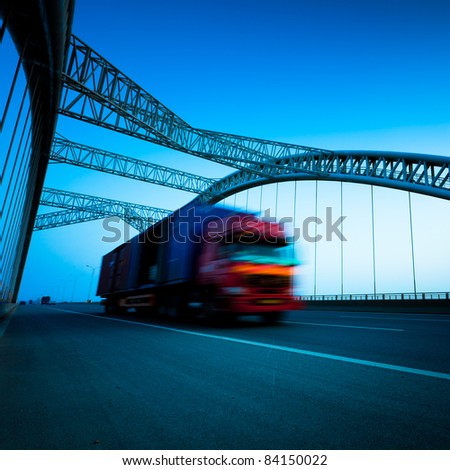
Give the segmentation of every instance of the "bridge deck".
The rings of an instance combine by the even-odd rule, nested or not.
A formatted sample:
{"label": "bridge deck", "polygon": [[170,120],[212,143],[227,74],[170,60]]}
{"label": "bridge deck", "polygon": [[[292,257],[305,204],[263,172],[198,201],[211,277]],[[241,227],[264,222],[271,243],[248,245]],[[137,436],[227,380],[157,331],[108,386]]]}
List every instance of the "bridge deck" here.
{"label": "bridge deck", "polygon": [[353,449],[449,448],[450,416],[442,412],[450,406],[450,315],[440,315],[320,311],[291,312],[278,326],[263,325],[255,318],[246,318],[221,329],[209,326],[200,319],[186,323],[146,319],[141,317],[109,318],[102,313],[99,305],[59,304],[55,306],[19,306],[0,338],[0,376],[0,412],[3,424],[0,439],[0,449],[282,449]]}

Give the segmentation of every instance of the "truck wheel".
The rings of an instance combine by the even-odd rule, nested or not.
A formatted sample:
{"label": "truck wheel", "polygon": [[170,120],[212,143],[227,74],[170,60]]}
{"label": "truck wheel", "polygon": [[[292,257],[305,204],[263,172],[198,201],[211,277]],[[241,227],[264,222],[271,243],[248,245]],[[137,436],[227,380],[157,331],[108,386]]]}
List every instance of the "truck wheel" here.
{"label": "truck wheel", "polygon": [[212,298],[206,299],[203,303],[203,312],[209,324],[216,327],[225,326],[231,324],[236,318],[236,316],[218,307],[216,299]]}
{"label": "truck wheel", "polygon": [[277,311],[271,311],[273,312],[268,312],[263,315],[264,321],[269,324],[275,324],[281,321],[281,320],[283,316],[283,312]]}
{"label": "truck wheel", "polygon": [[185,296],[179,296],[177,303],[176,309],[176,313],[177,319],[182,320],[189,320],[193,318],[193,311],[189,307]]}
{"label": "truck wheel", "polygon": [[114,313],[114,308],[112,302],[108,301],[104,306],[104,308],[105,314],[109,315],[113,315]]}
{"label": "truck wheel", "polygon": [[171,318],[176,318],[176,319],[180,318],[181,310],[182,310],[181,303],[181,296],[178,294],[173,294],[172,296],[168,296],[167,299],[167,315]]}
{"label": "truck wheel", "polygon": [[125,314],[128,308],[119,306],[116,302],[112,301],[110,301],[105,304],[105,313],[108,315],[116,315]]}
{"label": "truck wheel", "polygon": [[167,315],[168,311],[167,305],[163,302],[161,298],[160,298],[157,304],[156,308],[156,312],[157,316],[159,316],[163,317]]}
{"label": "truck wheel", "polygon": [[209,321],[214,320],[215,316],[216,318],[217,309],[213,298],[206,298],[203,302],[203,306],[202,308],[203,312]]}

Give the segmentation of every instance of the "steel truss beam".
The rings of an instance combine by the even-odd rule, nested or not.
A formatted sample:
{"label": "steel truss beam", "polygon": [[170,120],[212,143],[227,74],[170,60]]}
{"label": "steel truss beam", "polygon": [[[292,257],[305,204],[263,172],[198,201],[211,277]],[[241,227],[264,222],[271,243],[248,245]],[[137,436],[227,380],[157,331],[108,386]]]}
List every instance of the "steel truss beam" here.
{"label": "steel truss beam", "polygon": [[69,210],[56,211],[51,213],[38,215],[35,220],[34,231],[44,230],[54,228],[85,222],[116,217],[121,219],[129,225],[141,232],[157,221],[150,219],[148,220],[144,219],[134,214],[128,214],[123,211],[116,213],[114,211],[98,209],[92,212],[87,211]]}
{"label": "steel truss beam", "polygon": [[[143,231],[149,226],[172,213],[172,211],[148,206],[102,198],[49,188],[44,188],[42,192],[40,204],[43,205],[65,209],[74,212],[80,212],[88,214],[84,218],[80,215],[78,221],[94,220],[93,217],[98,219],[103,217],[118,216],[139,231]],[[75,223],[76,216],[65,211],[65,214],[52,213],[53,218],[40,216],[41,220],[37,229],[52,228],[43,225],[46,220],[54,226],[59,226],[63,225],[62,221],[65,220],[68,224]]]}
{"label": "steel truss beam", "polygon": [[[450,159],[445,157],[393,152],[353,151],[337,151],[328,157],[321,154],[295,157],[280,160],[278,169],[274,170],[272,166],[259,165],[260,170],[271,174],[273,181],[314,180],[340,181],[375,185],[413,192],[450,200]],[[213,184],[208,191],[197,197],[196,202],[216,202],[225,197],[249,188],[267,183],[267,179],[244,171],[237,171]]]}
{"label": "steel truss beam", "polygon": [[64,210],[60,211],[56,211],[51,213],[38,215],[35,220],[34,231],[49,229],[73,224],[101,219],[108,216],[108,214],[102,214],[101,211],[97,212],[92,212],[73,210]]}
{"label": "steel truss beam", "polygon": [[126,177],[146,182],[165,186],[194,193],[201,193],[210,187],[216,180],[177,170],[163,166],[147,162],[73,142],[63,138],[55,138],[53,142],[53,147],[50,156],[50,160],[96,170],[112,174]]}
{"label": "steel truss beam", "polygon": [[318,154],[331,155],[328,151],[303,146],[198,129],[192,127],[139,86],[79,39],[72,35],[66,71],[63,75],[64,88],[59,113],[98,125],[190,154],[270,178],[270,174],[260,172],[257,164],[276,165],[277,160],[298,155]]}

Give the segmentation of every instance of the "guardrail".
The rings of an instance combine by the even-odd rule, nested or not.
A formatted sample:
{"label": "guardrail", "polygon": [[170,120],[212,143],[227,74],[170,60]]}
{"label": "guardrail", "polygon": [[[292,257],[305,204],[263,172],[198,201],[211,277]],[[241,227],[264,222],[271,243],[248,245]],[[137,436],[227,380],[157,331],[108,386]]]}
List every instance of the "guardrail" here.
{"label": "guardrail", "polygon": [[309,301],[352,301],[387,300],[450,300],[450,292],[426,292],[424,293],[397,293],[363,294],[347,294],[325,295],[304,295],[298,296],[298,300]]}

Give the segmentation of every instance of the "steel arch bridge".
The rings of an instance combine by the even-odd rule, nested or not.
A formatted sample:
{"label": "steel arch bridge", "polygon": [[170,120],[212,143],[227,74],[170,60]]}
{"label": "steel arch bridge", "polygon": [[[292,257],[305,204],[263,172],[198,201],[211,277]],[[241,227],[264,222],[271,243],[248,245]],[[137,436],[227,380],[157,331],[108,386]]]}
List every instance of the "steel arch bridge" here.
{"label": "steel arch bridge", "polygon": [[[193,127],[81,40],[71,34],[74,1],[50,2],[44,9],[42,0],[33,9],[23,1],[0,0],[0,41],[7,30],[19,54],[0,128],[4,122],[20,69],[25,73],[25,89],[21,105],[14,108],[18,132],[13,132],[0,182],[6,170],[17,173],[17,184],[4,185],[7,206],[3,235],[5,243],[0,251],[7,266],[2,301],[16,299],[31,238],[31,231],[62,226],[116,215],[139,230],[170,214],[169,210],[58,190],[42,189],[48,164],[68,164],[190,192],[197,195],[190,204],[217,202],[228,196],[256,186],[287,181],[318,180],[358,183],[372,185],[372,211],[374,185],[408,192],[411,221],[411,193],[417,193],[450,201],[450,159],[445,157],[390,152],[336,151],[212,131]],[[218,180],[139,160],[132,156],[125,156],[54,137],[58,114],[73,118],[233,168],[238,171]],[[39,202],[61,210],[36,216]],[[30,128],[22,121],[22,104],[32,118]],[[15,158],[9,158],[13,144],[19,146]],[[20,208],[14,207],[14,201],[19,201]]]}
{"label": "steel arch bridge", "polygon": [[[214,203],[228,196],[253,187],[277,182],[303,180],[320,180],[359,183],[397,189],[450,200],[450,159],[445,157],[395,152],[360,151],[335,151],[241,136],[194,128],[120,71],[76,36],[71,36],[66,70],[62,75],[63,91],[59,110],[61,114],[234,168],[238,170],[222,179],[214,180],[79,144],[55,137],[50,159],[55,162],[66,163],[199,194],[191,203]],[[128,203],[117,202],[116,208],[109,200],[102,213],[100,200],[94,212],[83,209],[83,215],[77,218],[69,210],[79,211],[79,207],[70,208],[63,214],[38,218],[36,229],[50,228],[114,214],[124,217],[123,209]]]}

